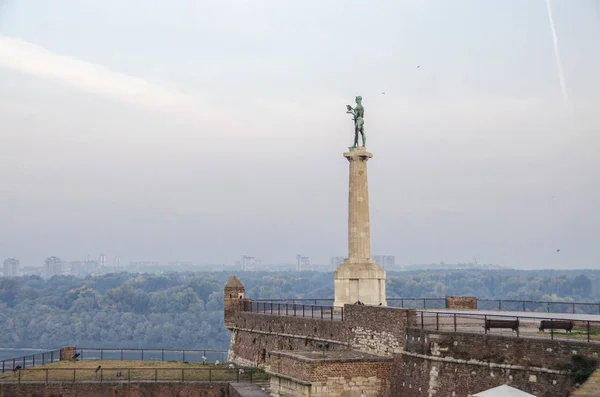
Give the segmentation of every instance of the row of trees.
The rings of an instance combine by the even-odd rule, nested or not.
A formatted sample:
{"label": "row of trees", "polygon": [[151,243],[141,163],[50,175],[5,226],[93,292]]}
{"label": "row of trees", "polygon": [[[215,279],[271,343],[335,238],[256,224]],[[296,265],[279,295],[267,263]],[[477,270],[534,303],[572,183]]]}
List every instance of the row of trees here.
{"label": "row of trees", "polygon": [[[223,325],[223,287],[230,274],[222,272],[207,273],[177,273],[162,275],[121,273],[81,278],[60,276],[45,280],[36,276],[0,279],[0,343],[0,347],[22,347],[53,348],[63,345],[74,345],[92,347],[216,349],[227,349],[230,337]],[[388,273],[387,297],[442,297],[446,295],[473,295],[483,298],[547,300],[595,301],[598,297],[596,287],[600,272],[563,272],[541,271],[536,272],[468,270],[450,271],[437,270],[394,273]],[[248,272],[239,275],[246,288],[247,296],[257,299],[299,298],[333,298],[333,278],[331,273],[270,273]]]}

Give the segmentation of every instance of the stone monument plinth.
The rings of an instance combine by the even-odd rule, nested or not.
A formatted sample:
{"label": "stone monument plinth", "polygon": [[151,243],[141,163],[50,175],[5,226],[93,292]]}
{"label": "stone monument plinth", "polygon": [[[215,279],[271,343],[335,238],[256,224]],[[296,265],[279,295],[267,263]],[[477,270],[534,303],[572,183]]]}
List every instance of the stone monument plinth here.
{"label": "stone monument plinth", "polygon": [[334,290],[335,298],[334,305],[339,307],[345,304],[352,304],[360,302],[366,305],[387,305],[385,289],[386,277],[384,269],[371,258],[369,208],[367,168],[367,161],[374,156],[363,147],[352,147],[343,155],[349,160],[349,196],[348,219],[348,258],[334,271]]}

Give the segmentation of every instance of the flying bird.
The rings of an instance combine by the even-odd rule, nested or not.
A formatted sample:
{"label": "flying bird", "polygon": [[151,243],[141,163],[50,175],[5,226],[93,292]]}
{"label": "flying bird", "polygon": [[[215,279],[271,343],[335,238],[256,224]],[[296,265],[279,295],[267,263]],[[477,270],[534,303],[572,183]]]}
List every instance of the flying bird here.
{"label": "flying bird", "polygon": [[96,373],[102,368],[101,365],[97,365],[99,366],[95,369],[95,373]]}
{"label": "flying bird", "polygon": [[558,248],[556,252],[560,252],[560,248],[559,250]]}
{"label": "flying bird", "polygon": [[417,65],[417,68],[420,68],[420,65]]}

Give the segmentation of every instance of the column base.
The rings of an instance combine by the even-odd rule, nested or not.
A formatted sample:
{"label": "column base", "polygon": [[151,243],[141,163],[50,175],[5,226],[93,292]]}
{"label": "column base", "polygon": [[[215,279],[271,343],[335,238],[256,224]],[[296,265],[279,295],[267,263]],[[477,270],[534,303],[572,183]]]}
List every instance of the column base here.
{"label": "column base", "polygon": [[376,305],[387,306],[385,283],[386,279],[386,274],[382,267],[371,259],[346,259],[344,263],[339,266],[334,273],[334,306],[341,307],[345,304],[354,304],[359,301],[366,305]]}

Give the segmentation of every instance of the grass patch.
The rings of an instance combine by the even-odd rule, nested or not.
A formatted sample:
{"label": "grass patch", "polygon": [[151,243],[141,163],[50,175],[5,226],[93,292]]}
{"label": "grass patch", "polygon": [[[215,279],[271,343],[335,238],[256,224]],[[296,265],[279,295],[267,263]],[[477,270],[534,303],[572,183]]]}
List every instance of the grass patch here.
{"label": "grass patch", "polygon": [[[587,340],[588,333],[586,328],[574,328],[570,333],[560,332],[555,332],[555,336],[560,334],[560,337],[565,337],[570,339]],[[600,340],[600,332],[596,329],[589,329],[590,340]]]}
{"label": "grass patch", "polygon": [[[63,361],[0,375],[0,382],[53,382],[104,381],[108,382],[150,381],[259,381],[267,376],[262,370],[244,368],[240,373],[240,368],[229,369],[226,363],[216,366],[212,364],[172,362],[135,361],[105,360],[101,361],[91,360],[87,361]],[[100,365],[102,369],[96,372],[96,368]],[[116,375],[120,371],[121,376]]]}

